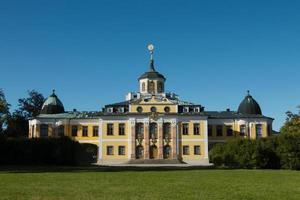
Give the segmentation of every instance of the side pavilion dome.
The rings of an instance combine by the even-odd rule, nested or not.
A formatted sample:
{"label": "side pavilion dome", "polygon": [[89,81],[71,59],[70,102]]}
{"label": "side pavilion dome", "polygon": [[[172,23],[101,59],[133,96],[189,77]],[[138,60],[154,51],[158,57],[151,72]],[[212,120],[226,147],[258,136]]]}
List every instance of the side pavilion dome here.
{"label": "side pavilion dome", "polygon": [[42,107],[41,114],[54,114],[63,113],[65,112],[64,107],[62,103],[59,99],[55,93],[55,90],[53,90],[53,93],[47,98]]}
{"label": "side pavilion dome", "polygon": [[256,100],[251,96],[249,91],[247,91],[247,95],[244,99],[240,104],[238,109],[238,113],[245,114],[251,114],[262,115],[262,112],[260,107]]}

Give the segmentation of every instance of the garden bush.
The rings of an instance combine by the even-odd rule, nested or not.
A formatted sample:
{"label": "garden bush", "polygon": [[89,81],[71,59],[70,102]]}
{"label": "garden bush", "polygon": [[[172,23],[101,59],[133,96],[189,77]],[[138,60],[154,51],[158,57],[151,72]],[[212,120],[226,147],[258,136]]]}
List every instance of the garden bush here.
{"label": "garden bush", "polygon": [[300,135],[285,134],[281,134],[281,135],[268,138],[263,138],[255,140],[245,139],[232,139],[225,143],[220,143],[215,145],[209,152],[210,160],[215,166],[219,166],[231,168],[244,168],[251,169],[255,168],[264,169],[289,169],[300,170]]}
{"label": "garden bush", "polygon": [[85,164],[87,160],[85,159],[87,158],[85,148],[77,142],[72,140],[67,137],[57,138],[35,138],[31,139],[23,138],[12,138],[0,137],[0,165],[14,165],[18,164],[41,165],[74,165]]}

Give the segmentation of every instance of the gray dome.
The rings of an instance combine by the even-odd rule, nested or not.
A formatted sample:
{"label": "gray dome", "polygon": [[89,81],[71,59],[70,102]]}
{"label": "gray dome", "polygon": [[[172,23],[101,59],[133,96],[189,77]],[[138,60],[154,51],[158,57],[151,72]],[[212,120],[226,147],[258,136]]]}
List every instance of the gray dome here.
{"label": "gray dome", "polygon": [[247,91],[248,93],[246,97],[244,99],[240,104],[238,109],[238,113],[245,114],[253,114],[262,115],[262,112],[260,107],[256,100],[250,95],[249,91]]}
{"label": "gray dome", "polygon": [[41,114],[54,114],[63,113],[65,112],[64,107],[62,103],[59,99],[55,93],[54,89],[53,92],[47,99],[44,103],[42,107]]}
{"label": "gray dome", "polygon": [[140,76],[138,80],[144,79],[146,78],[151,79],[155,79],[159,78],[164,80],[165,82],[166,78],[163,75],[156,71],[154,67],[154,61],[152,58],[150,61],[150,68],[148,72],[146,72]]}

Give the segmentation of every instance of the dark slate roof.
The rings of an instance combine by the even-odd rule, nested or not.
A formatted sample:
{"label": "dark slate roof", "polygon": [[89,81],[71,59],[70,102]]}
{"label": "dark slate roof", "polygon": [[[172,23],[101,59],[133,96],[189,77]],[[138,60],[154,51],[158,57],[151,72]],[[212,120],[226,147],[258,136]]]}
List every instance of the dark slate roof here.
{"label": "dark slate roof", "polygon": [[262,112],[260,107],[256,100],[249,94],[249,90],[248,93],[246,97],[244,99],[240,104],[238,109],[238,113],[247,114],[253,114],[262,115]]}
{"label": "dark slate roof", "polygon": [[264,116],[265,115],[255,114],[247,114],[241,113],[234,111],[220,111],[222,112],[214,111],[207,111],[203,112],[203,114],[208,116],[208,118],[217,119],[234,119],[251,118],[265,118],[272,119],[272,118]]}
{"label": "dark slate roof", "polygon": [[150,67],[149,71],[146,72],[140,76],[138,80],[145,79],[143,78],[155,79],[160,78],[164,80],[166,80],[166,78],[161,74],[155,70],[154,65],[154,60],[150,60]]}
{"label": "dark slate roof", "polygon": [[105,107],[108,107],[113,106],[111,107],[116,106],[127,106],[133,101],[121,101],[123,102],[119,102],[111,104],[105,105]]}
{"label": "dark slate roof", "polygon": [[42,107],[41,114],[54,114],[63,113],[65,112],[64,107],[62,103],[59,99],[55,93],[54,89],[53,92],[48,98],[47,98]]}

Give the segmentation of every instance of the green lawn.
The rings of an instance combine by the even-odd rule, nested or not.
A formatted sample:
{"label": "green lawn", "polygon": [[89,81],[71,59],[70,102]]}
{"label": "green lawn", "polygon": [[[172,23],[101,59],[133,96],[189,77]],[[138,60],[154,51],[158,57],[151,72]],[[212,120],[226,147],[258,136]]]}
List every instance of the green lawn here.
{"label": "green lawn", "polygon": [[279,199],[286,200],[291,199],[300,200],[300,172],[294,171],[249,170],[215,170],[211,169],[185,170],[156,170],[134,171],[129,169],[120,171],[119,169],[113,170],[78,170],[42,171],[10,171],[4,170],[0,171],[0,200],[11,199],[11,200],[32,199],[34,200],[51,199],[55,200],[60,199],[81,200],[98,199],[184,199],[226,199],[231,200],[236,199],[240,200],[249,199],[257,200],[266,199]]}

